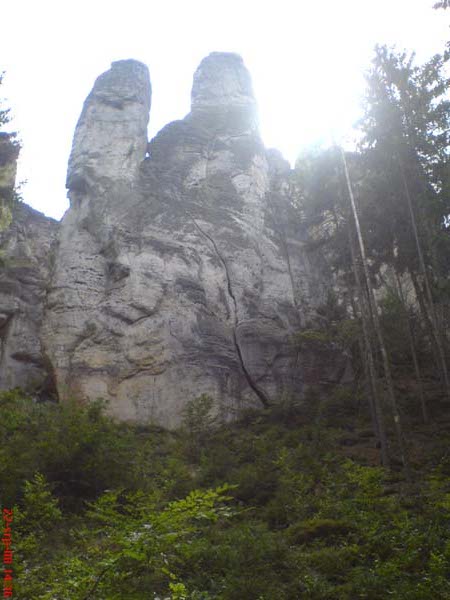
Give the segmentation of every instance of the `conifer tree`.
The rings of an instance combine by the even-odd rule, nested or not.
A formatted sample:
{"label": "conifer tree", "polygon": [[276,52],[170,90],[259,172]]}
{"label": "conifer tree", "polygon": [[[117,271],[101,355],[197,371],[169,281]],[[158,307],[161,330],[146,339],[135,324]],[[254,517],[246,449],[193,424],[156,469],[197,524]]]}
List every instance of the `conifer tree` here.
{"label": "conifer tree", "polygon": [[[10,122],[10,109],[2,108],[0,98],[0,231],[5,228],[10,224],[12,215],[11,210],[17,198],[16,191],[14,185],[16,166],[16,162],[19,154],[20,146],[16,138],[16,133],[4,131],[4,126]],[[2,83],[4,74],[0,72],[0,87]]]}
{"label": "conifer tree", "polygon": [[387,263],[395,264],[395,271],[401,274],[408,271],[414,283],[418,299],[435,353],[446,395],[450,398],[450,381],[446,359],[444,324],[439,322],[437,305],[440,299],[445,301],[445,294],[437,294],[448,279],[450,261],[442,259],[445,254],[450,260],[450,246],[445,222],[450,212],[449,191],[450,103],[445,96],[449,81],[444,75],[445,59],[438,54],[421,67],[414,66],[414,57],[396,53],[384,47],[377,47],[374,62],[367,78],[368,83],[365,115],[361,125],[364,135],[362,146],[372,207],[376,206],[380,217],[379,227],[372,233],[373,243]]}
{"label": "conifer tree", "polygon": [[378,341],[382,359],[388,394],[393,414],[400,455],[403,466],[407,469],[408,465],[404,445],[404,437],[400,414],[395,393],[390,364],[381,328],[378,312],[378,307],[374,296],[373,289],[370,277],[364,241],[362,234],[358,212],[356,206],[352,183],[344,150],[341,147],[341,153],[350,204],[357,236],[365,283],[369,306],[372,320]]}

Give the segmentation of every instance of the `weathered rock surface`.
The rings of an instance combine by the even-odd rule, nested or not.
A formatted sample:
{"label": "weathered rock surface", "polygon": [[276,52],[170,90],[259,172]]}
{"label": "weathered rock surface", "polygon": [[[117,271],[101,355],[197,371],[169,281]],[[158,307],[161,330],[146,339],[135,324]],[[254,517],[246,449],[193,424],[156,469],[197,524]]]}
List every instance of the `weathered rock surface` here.
{"label": "weathered rock surface", "polygon": [[98,79],[85,104],[75,135],[67,179],[71,206],[61,224],[42,336],[61,400],[70,396],[109,399],[111,413],[122,419],[153,420],[164,425],[175,426],[187,401],[205,392],[213,396],[226,416],[246,405],[266,405],[286,394],[302,394],[306,385],[341,381],[347,359],[337,350],[329,349],[327,355],[299,351],[292,342],[292,335],[309,324],[326,291],[321,274],[315,271],[304,245],[306,230],[289,202],[288,165],[276,151],[266,151],[258,133],[256,107],[250,77],[239,55],[214,53],[203,60],[194,77],[191,113],[183,120],[168,124],[147,147],[146,128],[150,103],[150,84],[146,67],[135,61],[120,61]]}
{"label": "weathered rock surface", "polygon": [[245,406],[265,406],[291,394],[300,398],[308,386],[338,383],[346,376],[347,357],[335,346],[310,347],[293,343],[296,333],[316,323],[318,307],[324,303],[331,280],[327,278],[322,257],[307,244],[308,233],[300,212],[293,207],[288,164],[277,151],[265,149],[258,132],[257,111],[250,76],[238,55],[215,52],[203,60],[194,76],[191,111],[185,119],[168,124],[148,145],[147,134],[151,89],[147,67],[133,60],[117,62],[97,80],[84,105],[74,137],[67,178],[71,206],[60,225],[21,204],[11,227],[1,235],[0,242],[8,259],[0,269],[0,389],[18,385],[48,397],[54,388],[61,401],[72,396],[84,400],[107,398],[111,413],[121,419],[151,420],[168,427],[179,423],[185,403],[205,392],[216,398],[218,409],[228,418]]}
{"label": "weathered rock surface", "polygon": [[50,374],[52,369],[43,356],[40,334],[49,275],[51,248],[57,233],[58,223],[24,204],[19,204],[14,211],[12,225],[5,231],[0,234],[0,247],[2,251],[2,261],[0,267],[0,389],[7,389],[20,386],[37,395],[47,397],[53,394],[53,380]]}
{"label": "weathered rock surface", "polygon": [[133,181],[140,164],[145,155],[147,144],[147,129],[151,99],[151,90],[149,74],[146,66],[136,60],[125,60],[112,63],[110,70],[98,77],[92,91],[86,100],[75,131],[72,150],[68,163],[67,186],[71,193],[71,201],[78,197],[75,191],[84,197],[92,186],[110,186],[114,181],[123,182]]}

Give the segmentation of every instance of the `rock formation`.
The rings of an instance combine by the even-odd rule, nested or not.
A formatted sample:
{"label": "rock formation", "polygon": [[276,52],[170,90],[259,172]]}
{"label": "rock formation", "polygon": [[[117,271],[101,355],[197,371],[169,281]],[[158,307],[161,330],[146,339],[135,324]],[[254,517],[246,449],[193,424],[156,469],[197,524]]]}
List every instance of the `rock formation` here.
{"label": "rock formation", "polygon": [[306,249],[307,228],[292,205],[288,165],[276,151],[265,150],[258,131],[257,112],[250,77],[239,55],[215,52],[203,60],[194,76],[191,112],[182,120],[168,124],[148,145],[146,131],[152,91],[146,66],[131,60],[117,62],[98,79],[86,101],[76,131],[66,179],[71,205],[60,225],[45,304],[45,316],[39,336],[60,398],[107,399],[111,413],[121,419],[150,420],[166,426],[177,425],[186,402],[203,393],[211,395],[222,413],[229,418],[243,406],[266,406],[287,395],[301,396],[307,386],[341,382],[348,360],[337,347],[307,352],[292,343],[296,333],[314,322],[317,307],[325,301],[328,286],[319,257]]}
{"label": "rock formation", "polygon": [[58,222],[46,217],[24,204],[19,204],[14,210],[12,224],[8,229],[0,234],[0,246],[2,250],[0,269],[0,389],[22,387],[38,395],[43,394],[46,398],[54,392],[50,366],[43,355],[40,333],[49,278],[51,248],[57,234]]}

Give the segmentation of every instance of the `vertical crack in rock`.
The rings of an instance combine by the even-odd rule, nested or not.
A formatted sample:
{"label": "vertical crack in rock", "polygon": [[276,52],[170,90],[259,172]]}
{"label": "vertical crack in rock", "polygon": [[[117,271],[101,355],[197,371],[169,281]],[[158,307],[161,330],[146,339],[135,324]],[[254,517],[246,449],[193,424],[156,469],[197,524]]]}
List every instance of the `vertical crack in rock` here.
{"label": "vertical crack in rock", "polygon": [[248,383],[248,384],[265,408],[268,408],[271,404],[271,402],[267,395],[257,384],[254,380],[246,367],[242,352],[237,336],[237,328],[239,325],[239,321],[236,298],[233,291],[228,266],[217,245],[212,236],[211,236],[201,228],[195,219],[188,213],[195,226],[201,234],[210,241],[216,254],[223,266],[226,277],[228,293],[232,301],[234,308],[234,316],[233,339],[240,365]]}
{"label": "vertical crack in rock", "polygon": [[[250,76],[243,66],[241,57],[237,55],[213,53],[202,62],[194,77],[194,81],[192,93],[192,110],[206,109],[212,106],[217,107],[223,103],[227,106],[235,105],[249,109],[251,115],[255,108],[255,103]],[[270,406],[271,402],[266,393],[258,385],[247,368],[237,334],[237,329],[239,325],[237,302],[232,286],[231,279],[227,263],[220,251],[213,237],[203,230],[192,215],[188,214],[198,231],[211,243],[216,254],[223,266],[226,277],[228,294],[232,301],[234,312],[233,341],[240,366],[249,386],[258,398],[264,407]],[[206,155],[205,176],[203,186],[207,198],[211,192],[209,182],[209,167],[214,151],[218,137],[216,132],[207,146]],[[210,68],[213,64],[217,66],[217,62],[222,63],[220,69]],[[224,81],[226,85],[226,93],[224,93]],[[257,125],[252,120],[252,128]]]}

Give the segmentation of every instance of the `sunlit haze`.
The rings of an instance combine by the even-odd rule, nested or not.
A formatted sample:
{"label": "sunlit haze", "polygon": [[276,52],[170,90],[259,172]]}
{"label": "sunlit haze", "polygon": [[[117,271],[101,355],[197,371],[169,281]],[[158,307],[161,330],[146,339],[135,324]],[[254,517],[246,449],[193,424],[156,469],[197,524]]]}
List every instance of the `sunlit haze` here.
{"label": "sunlit haze", "polygon": [[109,68],[111,61],[134,57],[149,66],[153,90],[149,134],[152,138],[166,123],[184,116],[189,110],[192,76],[201,59],[212,51],[230,51],[240,53],[252,76],[259,109],[261,132],[266,146],[279,148],[292,163],[303,147],[328,139],[331,128],[340,136],[347,135],[360,113],[360,102],[364,87],[364,71],[369,67],[375,43],[397,44],[398,49],[415,50],[420,61],[442,50],[449,36],[450,12],[432,10],[433,0],[279,0],[275,2],[255,1],[175,0],[79,1],[11,0],[2,7],[0,46],[0,69],[7,72],[0,94],[12,108],[14,120],[11,126],[19,132],[23,144],[18,179],[28,181],[22,192],[25,201],[46,214],[59,219],[68,206],[65,188],[65,172],[74,129],[84,101],[98,75]]}

